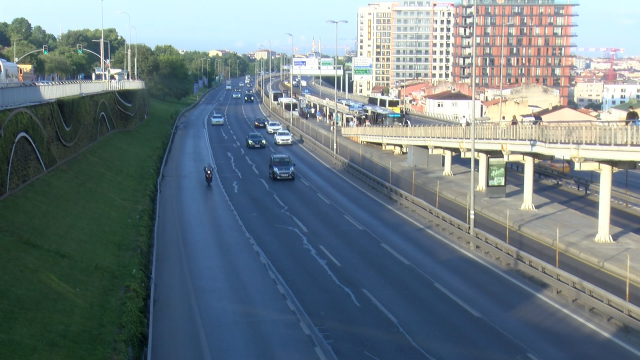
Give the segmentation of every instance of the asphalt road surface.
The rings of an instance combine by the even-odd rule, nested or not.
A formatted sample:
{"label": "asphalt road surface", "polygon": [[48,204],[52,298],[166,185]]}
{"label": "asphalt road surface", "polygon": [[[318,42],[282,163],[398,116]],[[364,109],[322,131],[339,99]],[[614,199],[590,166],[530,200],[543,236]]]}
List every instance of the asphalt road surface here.
{"label": "asphalt road surface", "polygon": [[[568,310],[547,300],[533,285],[511,273],[497,268],[449,245],[417,219],[389,201],[370,193],[353,179],[317,158],[298,138],[293,146],[277,147],[263,129],[259,130],[268,141],[265,149],[248,149],[243,142],[247,133],[254,131],[252,119],[261,114],[257,105],[231,98],[231,92],[219,88],[208,94],[203,102],[181,119],[165,170],[160,199],[151,353],[152,359],[320,359],[319,352],[327,359],[563,359],[600,358],[623,359],[638,357],[638,352],[624,343],[612,329],[601,329]],[[273,153],[288,153],[296,164],[296,181],[273,181],[267,175],[268,157]],[[208,112],[224,113],[227,124],[215,127],[205,122]],[[201,169],[207,161],[215,166],[214,184],[207,186]]]}

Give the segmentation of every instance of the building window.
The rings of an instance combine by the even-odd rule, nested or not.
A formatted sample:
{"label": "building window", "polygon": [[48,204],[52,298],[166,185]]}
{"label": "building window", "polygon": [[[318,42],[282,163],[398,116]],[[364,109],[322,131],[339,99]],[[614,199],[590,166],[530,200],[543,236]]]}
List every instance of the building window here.
{"label": "building window", "polygon": [[438,108],[442,108],[444,107],[443,102],[439,101],[441,102],[437,102],[437,106]]}

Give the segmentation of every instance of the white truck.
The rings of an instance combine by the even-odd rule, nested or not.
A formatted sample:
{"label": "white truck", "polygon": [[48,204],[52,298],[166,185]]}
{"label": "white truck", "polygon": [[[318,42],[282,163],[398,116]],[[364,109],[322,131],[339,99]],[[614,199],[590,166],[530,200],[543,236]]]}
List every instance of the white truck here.
{"label": "white truck", "polygon": [[300,80],[300,86],[302,87],[306,87],[307,85],[307,81],[305,80]]}
{"label": "white truck", "polygon": [[231,84],[231,80],[226,80],[226,90],[230,90],[232,89]]}

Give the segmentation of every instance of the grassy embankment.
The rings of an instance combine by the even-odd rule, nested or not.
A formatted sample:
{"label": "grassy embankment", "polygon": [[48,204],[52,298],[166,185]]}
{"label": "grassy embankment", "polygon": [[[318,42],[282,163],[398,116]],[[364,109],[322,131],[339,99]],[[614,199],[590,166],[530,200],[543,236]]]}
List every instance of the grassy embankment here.
{"label": "grassy embankment", "polygon": [[108,136],[74,158],[0,202],[0,359],[117,359],[140,355],[146,341],[145,299],[148,295],[148,275],[150,244],[154,217],[155,183],[160,163],[176,116],[180,110],[196,100],[193,96],[181,102],[151,100],[148,119],[133,130],[117,132]]}

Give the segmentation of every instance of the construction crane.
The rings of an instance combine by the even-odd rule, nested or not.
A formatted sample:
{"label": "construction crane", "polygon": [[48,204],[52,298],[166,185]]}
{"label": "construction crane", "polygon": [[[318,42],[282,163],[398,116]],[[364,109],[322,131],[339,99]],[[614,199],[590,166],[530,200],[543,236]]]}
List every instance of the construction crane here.
{"label": "construction crane", "polygon": [[603,52],[603,58],[607,58],[606,53],[609,53],[609,60],[610,64],[608,72],[605,75],[605,81],[615,81],[617,77],[613,69],[613,66],[616,53],[623,53],[625,49],[619,48],[576,48],[575,51],[592,51],[590,52],[598,51]]}

